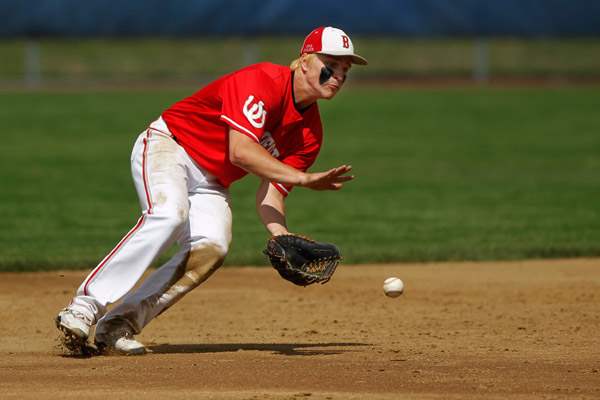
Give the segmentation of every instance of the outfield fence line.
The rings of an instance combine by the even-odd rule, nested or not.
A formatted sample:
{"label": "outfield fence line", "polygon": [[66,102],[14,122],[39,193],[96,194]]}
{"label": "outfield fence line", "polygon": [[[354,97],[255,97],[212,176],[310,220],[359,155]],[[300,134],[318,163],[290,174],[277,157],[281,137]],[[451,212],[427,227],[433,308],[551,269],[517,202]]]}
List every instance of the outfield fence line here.
{"label": "outfield fence line", "polygon": [[[21,39],[0,41],[0,57],[6,62],[0,63],[0,87],[21,87],[33,89],[52,85],[136,84],[204,82],[253,62],[265,61],[286,64],[297,55],[301,37],[266,37],[262,38],[146,39]],[[352,72],[352,79],[358,81],[423,80],[432,82],[454,80],[484,84],[493,81],[528,81],[595,82],[600,81],[600,39],[511,39],[489,38],[441,39],[411,39],[359,37],[354,40],[359,51],[369,59],[370,65],[365,68],[356,67]]]}

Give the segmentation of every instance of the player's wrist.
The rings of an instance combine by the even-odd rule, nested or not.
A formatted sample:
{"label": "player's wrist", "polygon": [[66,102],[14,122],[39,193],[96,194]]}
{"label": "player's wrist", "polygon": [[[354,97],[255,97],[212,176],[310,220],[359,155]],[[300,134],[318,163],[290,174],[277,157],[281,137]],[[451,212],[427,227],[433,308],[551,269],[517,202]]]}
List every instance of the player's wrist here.
{"label": "player's wrist", "polygon": [[309,180],[309,173],[299,172],[297,185],[300,186],[305,186],[308,184]]}
{"label": "player's wrist", "polygon": [[289,234],[289,232],[284,226],[277,224],[275,224],[267,227],[272,237],[273,236],[278,236],[285,235]]}

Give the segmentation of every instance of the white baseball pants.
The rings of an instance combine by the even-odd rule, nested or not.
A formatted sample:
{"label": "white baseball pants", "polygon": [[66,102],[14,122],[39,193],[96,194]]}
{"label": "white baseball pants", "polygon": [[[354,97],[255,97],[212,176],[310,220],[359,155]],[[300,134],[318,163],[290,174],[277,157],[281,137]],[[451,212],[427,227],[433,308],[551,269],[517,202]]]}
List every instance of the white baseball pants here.
{"label": "white baseball pants", "polygon": [[115,247],[83,281],[69,307],[85,313],[97,321],[106,313],[106,306],[117,301],[130,291],[155,259],[177,241],[181,249],[171,259],[156,271],[134,292],[130,294],[98,323],[96,334],[103,331],[102,321],[123,315],[136,334],[154,317],[172,304],[156,301],[172,283],[178,279],[182,272],[180,267],[191,250],[197,246],[208,245],[217,249],[224,257],[231,241],[231,226],[232,220],[228,191],[219,184],[213,176],[201,169],[175,141],[163,120],[159,118],[145,131],[140,134],[134,146],[131,159],[132,175],[142,209],[142,215],[134,226]]}

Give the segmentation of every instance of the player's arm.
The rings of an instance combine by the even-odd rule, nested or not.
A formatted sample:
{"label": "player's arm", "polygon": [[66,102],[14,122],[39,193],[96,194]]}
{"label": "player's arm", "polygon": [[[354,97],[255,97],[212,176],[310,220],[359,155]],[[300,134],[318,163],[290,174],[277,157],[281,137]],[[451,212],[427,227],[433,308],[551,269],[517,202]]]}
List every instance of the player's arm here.
{"label": "player's arm", "polygon": [[351,166],[343,165],[324,172],[310,173],[303,172],[281,162],[275,158],[264,148],[247,136],[231,128],[229,134],[229,157],[231,163],[251,173],[269,181],[275,181],[280,183],[307,187],[316,190],[338,190],[342,188],[344,183],[355,177],[350,175],[345,175],[351,170]]}
{"label": "player's arm", "polygon": [[262,180],[256,194],[256,203],[257,211],[262,222],[271,235],[276,236],[286,234],[288,234],[287,226],[285,218],[285,207],[284,196],[272,185],[267,180]]}

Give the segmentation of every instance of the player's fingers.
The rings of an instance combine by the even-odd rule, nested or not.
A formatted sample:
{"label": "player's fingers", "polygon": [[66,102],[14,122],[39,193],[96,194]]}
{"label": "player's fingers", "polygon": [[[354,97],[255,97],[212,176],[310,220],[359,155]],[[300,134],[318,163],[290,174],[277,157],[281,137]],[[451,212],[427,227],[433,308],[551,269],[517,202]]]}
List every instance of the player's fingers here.
{"label": "player's fingers", "polygon": [[334,180],[334,182],[346,182],[354,179],[356,177],[352,175],[343,175],[341,176],[337,176]]}
{"label": "player's fingers", "polygon": [[309,185],[314,189],[319,190],[337,190],[341,189],[343,183],[354,179],[354,175],[343,175],[351,170],[351,166],[345,165],[340,166],[321,173],[317,173],[313,174],[314,178],[313,183]]}
{"label": "player's fingers", "polygon": [[[351,170],[351,167],[347,166],[343,166],[335,168],[328,170],[323,177],[323,179],[330,180],[336,180]],[[346,179],[348,178],[343,178]]]}
{"label": "player's fingers", "polygon": [[324,173],[328,174],[332,173],[336,174],[343,173],[350,171],[352,168],[352,166],[344,164],[345,165],[338,166],[330,169],[324,172]]}
{"label": "player's fingers", "polygon": [[333,173],[336,175],[342,175],[352,170],[352,166],[348,165],[343,165],[333,169],[331,170],[335,172]]}

